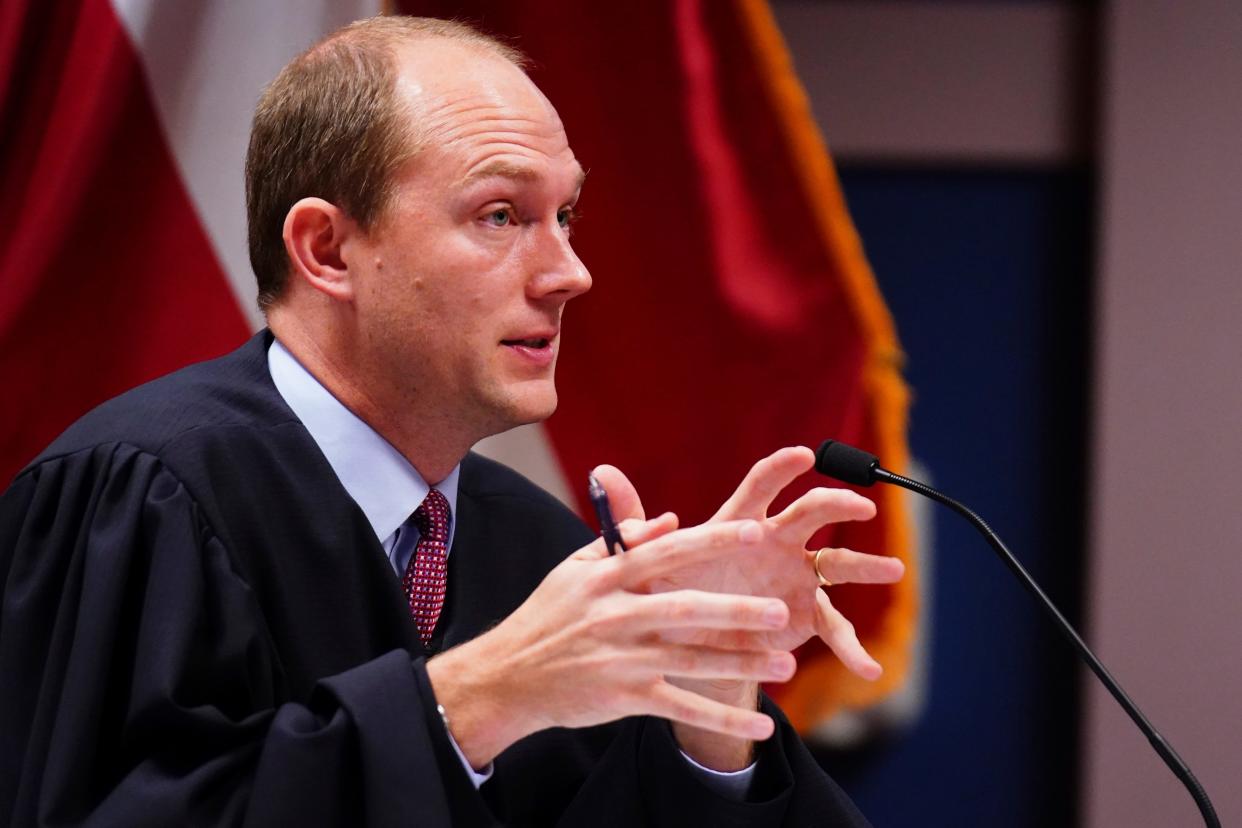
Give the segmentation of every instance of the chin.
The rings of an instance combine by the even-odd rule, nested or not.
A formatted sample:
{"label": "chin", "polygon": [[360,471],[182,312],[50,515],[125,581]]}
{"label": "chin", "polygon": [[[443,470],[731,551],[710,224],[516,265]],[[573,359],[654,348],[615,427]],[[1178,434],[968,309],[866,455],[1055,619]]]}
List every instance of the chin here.
{"label": "chin", "polygon": [[508,394],[501,400],[493,400],[494,406],[503,431],[515,427],[544,421],[554,413],[558,404],[557,392],[550,382],[543,388],[523,388],[520,393]]}

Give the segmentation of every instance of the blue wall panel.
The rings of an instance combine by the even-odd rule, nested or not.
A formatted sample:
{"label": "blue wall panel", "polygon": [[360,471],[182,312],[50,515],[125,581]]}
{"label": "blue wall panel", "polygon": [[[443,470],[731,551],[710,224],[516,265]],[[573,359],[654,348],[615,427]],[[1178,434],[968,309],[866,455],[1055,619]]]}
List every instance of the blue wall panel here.
{"label": "blue wall panel", "polygon": [[[908,355],[907,376],[913,391],[910,436],[913,455],[930,469],[937,485],[981,512],[1072,620],[1077,618],[1083,555],[1084,438],[1091,215],[1089,176],[1084,172],[936,171],[842,167],[841,174],[849,205]],[[1031,600],[976,533],[955,515],[936,509],[932,617],[930,694],[925,712],[912,730],[860,752],[820,755],[877,826],[1064,826],[1073,824],[1077,774],[1078,674],[1075,658]]]}

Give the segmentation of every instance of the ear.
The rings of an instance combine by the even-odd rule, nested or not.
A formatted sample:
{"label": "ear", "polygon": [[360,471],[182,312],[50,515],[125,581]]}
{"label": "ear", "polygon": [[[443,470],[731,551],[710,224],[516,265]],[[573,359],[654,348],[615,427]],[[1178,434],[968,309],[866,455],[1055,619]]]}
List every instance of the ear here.
{"label": "ear", "polygon": [[357,224],[338,207],[320,198],[308,197],[298,201],[288,210],[283,229],[283,238],[290,261],[292,274],[327,296],[338,301],[352,301],[355,287],[341,249],[358,231]]}

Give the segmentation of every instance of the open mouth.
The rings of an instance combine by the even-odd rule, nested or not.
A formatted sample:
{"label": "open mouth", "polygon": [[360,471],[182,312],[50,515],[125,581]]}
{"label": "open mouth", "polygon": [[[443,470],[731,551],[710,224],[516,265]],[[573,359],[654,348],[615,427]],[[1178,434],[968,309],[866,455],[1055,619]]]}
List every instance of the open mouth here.
{"label": "open mouth", "polygon": [[533,338],[529,339],[518,339],[502,340],[502,345],[518,347],[516,346],[538,349],[546,348],[550,342],[550,338]]}

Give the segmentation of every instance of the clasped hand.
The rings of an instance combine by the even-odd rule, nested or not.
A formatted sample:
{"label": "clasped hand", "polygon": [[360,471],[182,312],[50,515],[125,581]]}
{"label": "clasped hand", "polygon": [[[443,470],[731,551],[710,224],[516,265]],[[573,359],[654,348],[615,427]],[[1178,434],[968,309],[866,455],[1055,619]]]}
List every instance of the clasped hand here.
{"label": "clasped hand", "polygon": [[[680,530],[672,513],[647,521],[633,485],[613,466],[595,470],[608,493],[630,551],[610,558],[600,538],[557,566],[517,611],[487,633],[429,661],[427,667],[437,697],[450,713],[454,737],[473,766],[481,768],[508,745],[547,726],[583,727],[633,715],[655,715],[685,726],[741,740],[764,739],[772,734],[773,720],[752,708],[732,704],[724,687],[790,679],[796,667],[791,650],[818,634],[852,671],[873,679],[880,670],[818,584],[805,544],[826,523],[871,518],[875,509],[869,500],[847,490],[813,489],[775,517],[766,513],[776,495],[814,463],[809,448],[784,449],[758,463],[709,523]],[[834,582],[889,582],[902,576],[901,561],[840,550],[824,556],[823,573]]]}

